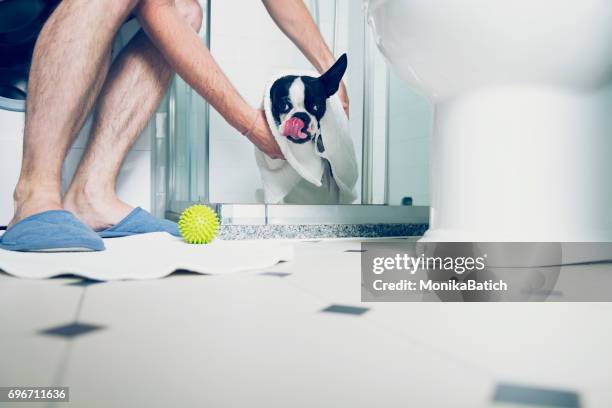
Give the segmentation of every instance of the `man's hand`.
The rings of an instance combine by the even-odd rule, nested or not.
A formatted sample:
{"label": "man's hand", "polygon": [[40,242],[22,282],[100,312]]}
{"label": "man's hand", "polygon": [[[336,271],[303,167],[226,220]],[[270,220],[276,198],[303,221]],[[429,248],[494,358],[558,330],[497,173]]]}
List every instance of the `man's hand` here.
{"label": "man's hand", "polygon": [[342,83],[341,81],[340,86],[338,91],[338,95],[342,104],[344,110],[347,116],[348,119],[349,115],[349,100],[346,88],[343,81]]}
{"label": "man's hand", "polygon": [[268,126],[264,110],[257,110],[257,115],[261,115],[255,120],[253,129],[247,132],[246,136],[258,149],[271,158],[276,159],[284,159],[284,157]]}

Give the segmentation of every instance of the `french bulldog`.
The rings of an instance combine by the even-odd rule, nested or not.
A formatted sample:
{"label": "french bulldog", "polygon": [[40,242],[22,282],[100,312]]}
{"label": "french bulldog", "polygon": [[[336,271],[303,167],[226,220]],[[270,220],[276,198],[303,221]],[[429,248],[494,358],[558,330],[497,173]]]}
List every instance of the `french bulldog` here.
{"label": "french bulldog", "polygon": [[318,77],[289,75],[282,77],[275,81],[270,89],[271,113],[280,133],[293,143],[301,144],[316,140],[319,153],[324,151],[320,125],[320,121],[326,113],[326,101],[337,92],[347,67],[347,57],[344,53],[325,73]]}

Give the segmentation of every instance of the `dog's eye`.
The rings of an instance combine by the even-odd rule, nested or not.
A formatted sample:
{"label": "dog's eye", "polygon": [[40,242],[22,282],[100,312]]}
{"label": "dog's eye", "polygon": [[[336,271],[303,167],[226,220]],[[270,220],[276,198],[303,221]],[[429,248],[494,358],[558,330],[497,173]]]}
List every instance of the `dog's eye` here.
{"label": "dog's eye", "polygon": [[287,112],[291,110],[292,109],[292,105],[288,102],[284,102],[282,106],[282,112]]}
{"label": "dog's eye", "polygon": [[313,109],[316,113],[319,109],[319,106],[316,104],[313,105]]}

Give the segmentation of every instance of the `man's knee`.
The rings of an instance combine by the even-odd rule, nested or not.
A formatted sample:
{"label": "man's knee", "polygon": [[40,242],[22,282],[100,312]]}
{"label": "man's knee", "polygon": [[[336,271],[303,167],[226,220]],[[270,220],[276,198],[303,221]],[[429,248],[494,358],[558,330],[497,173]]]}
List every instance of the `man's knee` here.
{"label": "man's knee", "polygon": [[202,25],[203,17],[203,13],[202,9],[197,0],[176,0],[176,6],[179,13],[183,18],[196,32],[199,31]]}

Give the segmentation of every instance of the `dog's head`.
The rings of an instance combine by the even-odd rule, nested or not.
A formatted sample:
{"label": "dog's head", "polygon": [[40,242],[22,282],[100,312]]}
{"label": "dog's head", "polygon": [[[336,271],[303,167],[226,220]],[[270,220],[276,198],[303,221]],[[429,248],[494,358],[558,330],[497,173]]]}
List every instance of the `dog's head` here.
{"label": "dog's head", "polygon": [[292,142],[300,144],[313,140],[320,132],[320,121],[326,110],[326,100],[337,92],[341,81],[347,67],[347,57],[344,53],[327,72],[319,77],[303,76],[289,76],[281,77],[273,83],[270,92],[272,114],[280,133]]}

